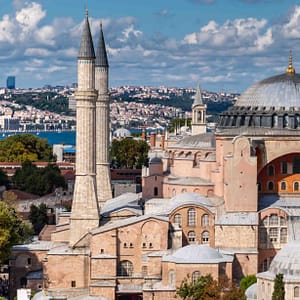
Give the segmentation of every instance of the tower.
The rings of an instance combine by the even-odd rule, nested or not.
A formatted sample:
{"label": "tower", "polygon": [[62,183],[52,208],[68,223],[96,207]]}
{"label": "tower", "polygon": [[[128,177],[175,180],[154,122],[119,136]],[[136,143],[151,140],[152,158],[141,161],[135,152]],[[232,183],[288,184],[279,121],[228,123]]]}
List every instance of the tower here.
{"label": "tower", "polygon": [[95,86],[98,91],[98,97],[96,103],[96,162],[97,184],[97,194],[100,208],[105,202],[105,201],[112,198],[111,180],[110,176],[109,153],[108,149],[109,149],[109,100],[110,100],[108,87],[109,67],[105,43],[102,28],[102,24],[100,24],[100,32],[96,55],[95,74]]}
{"label": "tower", "polygon": [[192,135],[203,134],[201,133],[206,133],[206,105],[203,103],[202,98],[200,87],[200,83],[199,82],[192,107]]}
{"label": "tower", "polygon": [[88,17],[88,12],[86,11],[85,19],[78,57],[78,88],[75,95],[76,101],[76,171],[75,184],[72,207],[70,227],[70,246],[75,246],[76,242],[87,232],[91,229],[99,225],[99,209],[96,190],[96,161],[95,157],[96,149],[96,134],[95,129],[97,92],[95,89],[95,55]]}

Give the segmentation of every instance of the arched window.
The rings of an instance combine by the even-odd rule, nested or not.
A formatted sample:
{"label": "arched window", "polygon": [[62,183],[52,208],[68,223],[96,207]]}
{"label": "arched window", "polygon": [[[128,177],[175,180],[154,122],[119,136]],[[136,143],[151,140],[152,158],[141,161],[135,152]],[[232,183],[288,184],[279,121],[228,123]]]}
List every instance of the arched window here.
{"label": "arched window", "polygon": [[271,181],[269,181],[268,184],[268,189],[269,191],[273,191],[274,189],[274,183]]}
{"label": "arched window", "polygon": [[182,223],[182,219],[181,214],[175,214],[174,217],[174,223],[180,225],[180,227]]}
{"label": "arched window", "polygon": [[185,193],[188,191],[186,189],[181,189],[183,190],[180,192]]}
{"label": "arched window", "polygon": [[287,174],[287,161],[282,161],[281,164],[281,173],[283,174]]}
{"label": "arched window", "polygon": [[154,187],[154,196],[157,196],[158,194],[158,188],[156,187]]}
{"label": "arched window", "polygon": [[197,282],[200,277],[200,272],[198,271],[194,271],[192,274],[192,283],[193,283]]}
{"label": "arched window", "polygon": [[280,233],[280,243],[287,243],[287,228],[281,228]]}
{"label": "arched window", "polygon": [[192,208],[188,210],[188,226],[196,226],[196,212],[194,208]]}
{"label": "arched window", "polygon": [[196,239],[196,235],[194,231],[190,231],[189,233],[188,231],[188,239],[189,243],[193,244],[194,242],[195,244]]}
{"label": "arched window", "polygon": [[204,214],[201,219],[201,224],[203,227],[208,226],[209,226],[209,215],[208,214]]}
{"label": "arched window", "polygon": [[118,276],[132,276],[133,274],[133,266],[132,262],[127,260],[124,260],[119,263],[118,274]]}
{"label": "arched window", "polygon": [[294,182],[294,191],[299,191],[299,182]]}
{"label": "arched window", "polygon": [[202,244],[206,244],[209,243],[209,232],[208,231],[204,231],[202,234]]}
{"label": "arched window", "polygon": [[168,281],[169,285],[174,286],[176,283],[176,274],[174,270],[173,269],[169,271],[168,274]]}
{"label": "arched window", "polygon": [[269,223],[270,227],[272,225],[278,225],[278,221],[279,221],[278,215],[274,214],[272,214],[271,216],[270,214]]}
{"label": "arched window", "polygon": [[299,298],[300,294],[300,290],[298,286],[297,285],[294,289],[294,296],[295,298]]}
{"label": "arched window", "polygon": [[299,174],[300,172],[300,158],[299,156],[295,156],[297,157],[294,157],[293,164],[293,173],[295,174]]}
{"label": "arched window", "polygon": [[287,187],[286,184],[286,182],[284,181],[282,181],[280,187],[282,191],[285,191]]}
{"label": "arched window", "polygon": [[268,166],[268,176],[274,176],[274,167],[275,166],[272,165]]}

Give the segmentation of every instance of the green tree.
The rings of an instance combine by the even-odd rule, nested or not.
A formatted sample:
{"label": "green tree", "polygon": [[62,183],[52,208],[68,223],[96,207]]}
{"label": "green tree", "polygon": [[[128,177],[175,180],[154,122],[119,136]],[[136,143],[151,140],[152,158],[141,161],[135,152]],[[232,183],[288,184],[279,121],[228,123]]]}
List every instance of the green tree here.
{"label": "green tree", "polygon": [[240,282],[240,287],[243,291],[244,292],[246,291],[248,287],[249,287],[253,284],[257,282],[257,279],[255,275],[248,275],[244,277],[243,277],[241,281]]}
{"label": "green tree", "polygon": [[216,300],[220,299],[221,295],[221,290],[217,282],[213,279],[211,275],[206,275],[204,276],[200,276],[197,281],[193,282],[190,278],[189,276],[183,280],[179,288],[177,289],[176,294],[181,298],[187,300]]}
{"label": "green tree", "polygon": [[274,289],[272,295],[272,300],[284,300],[285,298],[285,291],[283,279],[283,274],[280,273],[276,275],[274,283]]}
{"label": "green tree", "polygon": [[30,208],[29,219],[33,226],[35,233],[35,234],[39,234],[42,229],[48,222],[49,221],[47,213],[48,209],[47,205],[43,203],[42,202],[39,206],[33,205],[30,206]]}
{"label": "green tree", "polygon": [[128,168],[126,169],[140,168],[144,165],[148,165],[148,152],[150,148],[148,144],[144,141],[138,141],[130,138],[126,138],[120,141],[118,140],[113,140],[110,149],[110,155],[111,163],[114,168]]}
{"label": "green tree", "polygon": [[5,201],[0,201],[0,265],[6,262],[10,255],[12,246],[16,244],[21,243],[27,240],[31,237],[32,233],[32,229],[25,223],[17,213],[14,207]]}
{"label": "green tree", "polygon": [[40,139],[40,138],[30,134],[18,134],[9,137],[0,141],[0,162],[14,162],[35,161],[48,161],[46,162],[54,161],[54,157],[52,151],[52,147],[48,144],[46,139]]}
{"label": "green tree", "polygon": [[22,168],[18,169],[13,176],[12,181],[15,187],[23,191],[34,194],[42,196],[50,193],[54,191],[58,187],[66,188],[66,183],[64,178],[61,174],[59,169],[57,165],[53,164],[49,164],[44,168],[38,168],[29,161],[25,161],[22,165]]}

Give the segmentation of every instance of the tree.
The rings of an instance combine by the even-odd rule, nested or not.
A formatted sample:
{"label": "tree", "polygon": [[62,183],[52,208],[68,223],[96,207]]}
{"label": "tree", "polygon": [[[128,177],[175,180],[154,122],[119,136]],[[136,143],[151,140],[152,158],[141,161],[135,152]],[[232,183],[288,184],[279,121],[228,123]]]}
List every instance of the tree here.
{"label": "tree", "polygon": [[35,233],[35,234],[39,234],[43,227],[47,224],[48,224],[48,219],[49,219],[47,214],[48,208],[46,204],[42,203],[38,206],[34,205],[31,205],[30,208],[29,219],[33,226]]}
{"label": "tree", "polygon": [[283,274],[280,273],[276,275],[274,283],[274,289],[272,295],[272,300],[284,300],[285,298],[285,291],[283,279]]}
{"label": "tree", "polygon": [[52,147],[48,144],[46,139],[42,139],[33,135],[29,134],[18,134],[9,137],[0,141],[0,162],[14,162],[35,161],[48,161],[46,162],[54,161],[54,156],[52,152]]}
{"label": "tree", "polygon": [[246,291],[248,287],[249,287],[253,284],[257,282],[257,279],[255,275],[248,275],[244,277],[243,277],[241,281],[240,282],[240,286],[244,293]]}
{"label": "tree", "polygon": [[7,173],[1,169],[0,170],[0,185],[2,186],[9,187],[9,181]]}
{"label": "tree", "polygon": [[0,201],[0,265],[6,262],[10,255],[12,246],[16,244],[21,243],[27,240],[31,237],[32,233],[32,228],[25,224],[25,223],[17,213],[14,207],[8,203],[4,201]]}
{"label": "tree", "polygon": [[138,141],[130,138],[126,138],[120,141],[118,140],[113,140],[110,149],[110,155],[111,163],[114,168],[128,168],[126,169],[140,168],[144,165],[148,165],[148,152],[150,148],[148,144],[144,141]]}
{"label": "tree", "polygon": [[64,177],[61,175],[60,170],[57,165],[53,164],[49,164],[44,168],[38,168],[29,161],[25,161],[22,165],[22,168],[17,170],[14,175],[12,179],[14,186],[19,189],[26,192],[42,196],[50,193],[54,191],[57,187],[61,187],[66,188],[66,183]]}
{"label": "tree", "polygon": [[183,280],[179,288],[177,289],[176,294],[181,298],[187,300],[216,300],[220,299],[221,295],[221,290],[217,282],[213,279],[211,275],[207,275],[203,276],[200,276],[197,281],[193,282],[190,278],[190,276],[189,276]]}

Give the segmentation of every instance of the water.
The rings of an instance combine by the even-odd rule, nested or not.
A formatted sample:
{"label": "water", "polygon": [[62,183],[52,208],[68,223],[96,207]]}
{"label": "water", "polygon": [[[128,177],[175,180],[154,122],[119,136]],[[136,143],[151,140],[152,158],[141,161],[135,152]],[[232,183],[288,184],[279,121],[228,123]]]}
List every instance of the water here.
{"label": "water", "polygon": [[[38,132],[28,132],[31,134],[39,137],[40,138],[47,139],[49,145],[58,144],[62,144],[75,146],[76,140],[76,132],[74,131],[63,131],[59,132],[55,131],[42,131]],[[6,133],[0,134],[0,140],[1,140],[8,137],[9,136],[17,134],[22,134],[24,133],[20,133],[4,132]]]}

